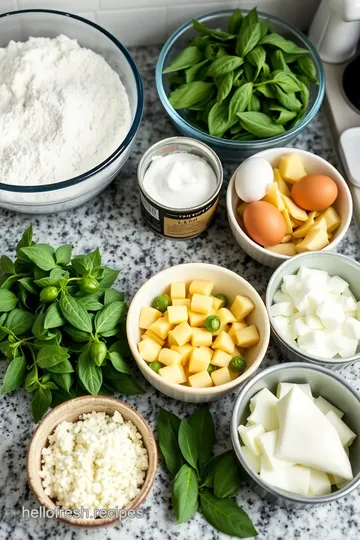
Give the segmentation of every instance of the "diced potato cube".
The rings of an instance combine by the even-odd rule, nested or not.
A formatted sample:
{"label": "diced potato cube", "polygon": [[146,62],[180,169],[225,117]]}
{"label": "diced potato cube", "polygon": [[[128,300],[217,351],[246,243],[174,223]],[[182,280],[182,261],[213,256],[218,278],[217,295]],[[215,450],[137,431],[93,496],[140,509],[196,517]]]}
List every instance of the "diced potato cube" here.
{"label": "diced potato cube", "polygon": [[168,311],[167,311],[163,314],[163,318],[169,323],[169,330],[172,330],[175,326],[175,324],[170,323],[168,313]]}
{"label": "diced potato cube", "polygon": [[191,327],[201,327],[205,326],[205,320],[207,316],[206,314],[197,313],[192,311],[189,311],[188,316],[189,314],[189,322]]}
{"label": "diced potato cube", "polygon": [[190,386],[194,388],[205,388],[212,387],[213,383],[209,373],[206,370],[189,376],[188,381]]}
{"label": "diced potato cube", "polygon": [[199,347],[193,349],[190,355],[189,364],[189,372],[194,373],[203,371],[207,370],[210,363],[211,357],[209,351],[207,347]]}
{"label": "diced potato cube", "polygon": [[228,367],[223,367],[216,370],[211,373],[211,377],[214,384],[214,385],[218,386],[224,384],[225,384],[231,381],[231,375],[229,370]]}
{"label": "diced potato cube", "polygon": [[220,319],[222,327],[223,326],[227,325],[225,324],[236,322],[236,318],[230,310],[226,308],[220,308],[216,313],[216,314]]}
{"label": "diced potato cube", "polygon": [[157,320],[161,317],[162,317],[162,313],[159,311],[151,307],[147,306],[141,308],[139,320],[139,328],[143,329],[147,329]]}
{"label": "diced potato cube", "polygon": [[293,231],[293,235],[292,233],[293,238],[302,238],[306,236],[306,234],[310,231],[314,224],[314,218],[311,216],[312,217],[308,217],[307,221]]}
{"label": "diced potato cube", "polygon": [[230,329],[228,332],[229,336],[235,341],[235,333],[236,331],[247,327],[247,323],[245,322],[233,322]]}
{"label": "diced potato cube", "polygon": [[230,366],[228,366],[229,372],[231,379],[232,380],[236,379],[240,374],[241,373],[232,370]]}
{"label": "diced potato cube", "polygon": [[168,320],[165,317],[161,317],[156,320],[149,328],[149,329],[161,338],[165,340],[167,336],[170,329],[170,325]]}
{"label": "diced potato cube", "polygon": [[150,338],[154,340],[162,346],[164,345],[164,342],[165,340],[161,338],[156,334],[150,330],[149,329],[143,334],[141,339],[145,339],[149,337]]}
{"label": "diced potato cube", "polygon": [[292,237],[290,234],[286,234],[283,238],[281,242],[282,244],[290,242]]}
{"label": "diced potato cube", "polygon": [[309,251],[320,250],[327,246],[329,242],[326,228],[326,224],[325,220],[320,220],[309,232],[302,241],[296,245],[296,249],[297,253],[301,253]]}
{"label": "diced potato cube", "polygon": [[191,352],[192,352],[193,348],[188,342],[187,344],[180,346],[175,345],[171,346],[171,349],[174,350],[180,354],[182,358],[181,363],[184,367],[186,365],[189,360]]}
{"label": "diced potato cube", "polygon": [[191,302],[190,299],[186,298],[182,299],[173,298],[175,299],[172,299],[172,305],[175,306],[186,306],[189,311]]}
{"label": "diced potato cube", "polygon": [[138,344],[139,353],[144,360],[148,362],[153,362],[157,360],[160,352],[163,348],[156,342],[150,338],[140,341]]}
{"label": "diced potato cube", "polygon": [[194,347],[198,347],[202,346],[209,347],[212,345],[212,333],[203,328],[193,328],[192,331],[191,345]]}
{"label": "diced potato cube", "polygon": [[172,330],[170,331],[169,331],[167,339],[168,343],[169,348],[170,347],[174,345],[177,345],[177,341],[175,339],[172,334]]}
{"label": "diced potato cube", "polygon": [[185,282],[172,282],[170,288],[170,295],[171,299],[185,299],[186,297],[186,286]]}
{"label": "diced potato cube", "polygon": [[211,364],[212,364],[219,367],[227,367],[232,359],[232,355],[227,353],[220,349],[216,349],[211,359]]}
{"label": "diced potato cube", "polygon": [[301,155],[294,153],[284,155],[280,158],[279,167],[278,167],[281,175],[283,179],[292,184],[296,183],[298,181],[306,175],[306,172],[300,156]]}
{"label": "diced potato cube", "polygon": [[181,346],[189,342],[191,339],[193,333],[193,329],[191,328],[187,322],[183,322],[175,327],[171,332],[171,335],[178,345]]}
{"label": "diced potato cube", "polygon": [[196,294],[207,296],[210,296],[213,289],[214,285],[212,282],[199,280],[193,280],[190,284],[189,289],[189,293],[193,295]]}
{"label": "diced potato cube", "polygon": [[223,301],[220,299],[213,296],[211,296],[212,300],[212,307],[215,312],[219,310],[222,306],[223,305]]}
{"label": "diced potato cube", "polygon": [[186,382],[187,378],[183,367],[179,364],[172,364],[159,369],[159,375],[170,382],[177,384],[182,384]]}
{"label": "diced potato cube", "polygon": [[242,322],[245,317],[247,317],[254,308],[255,307],[252,301],[248,297],[240,295],[237,295],[230,309],[230,310],[238,322]]}
{"label": "diced potato cube", "polygon": [[296,250],[295,245],[294,243],[288,243],[284,244],[283,243],[273,246],[267,246],[266,249],[275,253],[276,253],[287,256],[293,256],[297,254]]}
{"label": "diced potato cube", "polygon": [[285,206],[289,213],[292,218],[301,222],[306,222],[308,218],[308,216],[307,212],[294,203],[294,202],[291,198],[284,195],[282,195],[282,196]]}
{"label": "diced potato cube", "polygon": [[177,364],[181,364],[182,358],[181,354],[176,351],[173,350],[168,348],[163,348],[160,352],[158,357],[158,361],[165,365]]}
{"label": "diced potato cube", "polygon": [[264,196],[262,200],[271,204],[277,208],[280,212],[285,209],[285,205],[277,182],[274,182],[268,186],[267,192],[265,196]]}
{"label": "diced potato cube", "polygon": [[237,212],[240,217],[243,217],[245,211],[247,207],[250,203],[246,202],[241,202],[241,203],[236,209]]}
{"label": "diced potato cube", "polygon": [[283,216],[285,221],[286,227],[286,234],[292,234],[293,230],[293,228],[289,213],[287,209],[285,208],[281,213]]}
{"label": "diced potato cube", "polygon": [[191,300],[191,311],[204,314],[207,315],[211,313],[212,307],[212,300],[211,296],[207,296],[196,293],[194,293]]}
{"label": "diced potato cube", "polygon": [[277,184],[278,184],[280,193],[281,193],[288,196],[290,195],[290,192],[288,187],[285,181],[282,177],[280,173],[279,169],[275,168],[274,171],[274,179]]}
{"label": "diced potato cube", "polygon": [[212,346],[213,349],[220,349],[229,354],[232,354],[234,350],[235,344],[234,340],[225,332],[221,332],[216,338]]}
{"label": "diced potato cube", "polygon": [[259,342],[260,338],[256,325],[251,325],[246,328],[240,330],[236,332],[236,342],[237,346],[245,348],[251,347],[255,345]]}
{"label": "diced potato cube", "polygon": [[328,208],[317,217],[315,221],[317,222],[321,219],[324,218],[326,222],[327,226],[327,232],[330,233],[334,231],[339,227],[341,223],[341,219],[339,215],[336,211],[331,205],[329,208]]}
{"label": "diced potato cube", "polygon": [[220,327],[218,331],[214,332],[212,332],[212,336],[217,336],[223,331],[227,333],[230,329],[230,324],[226,324],[226,325]]}
{"label": "diced potato cube", "polygon": [[169,320],[170,324],[181,324],[182,322],[186,322],[188,319],[188,311],[186,306],[169,306],[167,310]]}

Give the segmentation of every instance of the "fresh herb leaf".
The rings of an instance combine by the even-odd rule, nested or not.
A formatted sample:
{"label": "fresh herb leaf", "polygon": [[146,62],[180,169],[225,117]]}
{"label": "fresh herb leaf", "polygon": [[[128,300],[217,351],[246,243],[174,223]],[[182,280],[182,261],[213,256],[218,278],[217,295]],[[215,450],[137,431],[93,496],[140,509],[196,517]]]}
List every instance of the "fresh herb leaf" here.
{"label": "fresh herb leaf", "polygon": [[[144,390],[141,387],[133,378],[128,375],[123,373],[117,372],[116,378],[111,378],[110,385],[113,390],[119,393],[129,395],[136,395],[143,394]],[[108,370],[109,368],[105,366],[104,370]]]}
{"label": "fresh herb leaf", "polygon": [[181,422],[179,418],[170,412],[160,407],[157,418],[157,424],[158,442],[160,450],[164,458],[167,467],[172,476],[175,476],[183,464],[183,460],[178,441],[178,436],[180,424]]}
{"label": "fresh herb leaf", "polygon": [[229,109],[229,105],[224,101],[220,103],[216,101],[209,112],[208,119],[209,133],[214,136],[222,137],[227,130],[236,122],[236,120],[228,118]]}
{"label": "fresh herb leaf", "polygon": [[54,374],[60,374],[73,373],[74,371],[71,362],[67,359],[59,363],[50,367],[45,368],[50,372]]}
{"label": "fresh herb leaf", "polygon": [[114,368],[119,372],[129,374],[130,372],[130,367],[122,357],[117,351],[109,351],[109,357]]}
{"label": "fresh herb leaf", "polygon": [[35,321],[35,315],[29,312],[22,309],[16,308],[10,312],[7,318],[6,324],[8,329],[14,334],[18,336],[25,333],[32,328]]}
{"label": "fresh herb leaf", "polygon": [[15,295],[15,294],[8,290],[4,289],[0,289],[0,312],[7,312],[11,311],[15,309],[18,301],[16,296]]}
{"label": "fresh herb leaf", "polygon": [[180,423],[178,437],[178,441],[181,452],[186,461],[194,468],[197,469],[198,454],[198,450],[197,439],[194,431],[191,425],[183,419]]}
{"label": "fresh herb leaf", "polygon": [[208,76],[219,77],[227,74],[233,71],[239,67],[244,63],[243,59],[236,56],[225,55],[213,61],[213,62],[209,67],[208,72]]}
{"label": "fresh herb leaf", "polygon": [[274,123],[270,117],[263,113],[259,112],[243,112],[237,114],[244,129],[260,138],[268,138],[282,133],[285,131],[283,126]]}
{"label": "fresh herb leaf", "polygon": [[55,259],[57,264],[67,265],[69,264],[71,260],[72,250],[72,245],[68,244],[64,244],[64,245],[58,247],[55,252]]}
{"label": "fresh herb leaf", "polygon": [[233,451],[224,455],[220,461],[216,465],[214,473],[214,495],[219,498],[232,497],[236,495],[240,487],[242,480],[238,461]]}
{"label": "fresh herb leaf", "polygon": [[233,121],[233,122],[237,121],[237,117],[238,113],[241,113],[245,111],[251,99],[252,94],[253,90],[253,83],[246,83],[236,90],[231,99],[229,106],[229,119]]}
{"label": "fresh herb leaf", "polygon": [[259,74],[265,63],[266,59],[266,53],[264,48],[260,45],[258,45],[248,53],[246,58],[250,63],[251,64],[257,68],[256,75],[255,73],[254,80],[256,80]]}
{"label": "fresh herb leaf", "polygon": [[300,56],[297,61],[297,65],[301,73],[306,77],[312,82],[315,84],[319,84],[318,81],[316,74],[316,68],[314,64],[311,59],[307,56]]}
{"label": "fresh herb leaf", "polygon": [[174,59],[168,67],[163,70],[163,74],[174,72],[185,69],[194,65],[200,62],[203,58],[203,52],[198,48],[193,46],[189,46],[181,51],[179,55]]}
{"label": "fresh herb leaf", "polygon": [[220,41],[227,41],[235,39],[235,35],[231,34],[230,33],[218,30],[214,30],[209,28],[195,19],[192,20],[192,21],[194,29],[201,34],[210,36]]}
{"label": "fresh herb leaf", "polygon": [[52,401],[52,394],[50,390],[51,389],[39,387],[35,392],[32,401],[32,413],[34,418],[36,422],[40,421],[50,406]]}
{"label": "fresh herb leaf", "polygon": [[170,104],[176,109],[181,109],[188,108],[207,97],[211,94],[213,87],[213,83],[211,83],[200,81],[196,81],[180,86],[170,94],[169,99]]}
{"label": "fresh herb leaf", "polygon": [[85,388],[89,393],[93,395],[97,395],[101,387],[103,381],[103,377],[101,368],[94,363],[91,359],[89,353],[89,348],[87,347],[81,354],[79,358],[78,365],[78,374],[81,382]]}
{"label": "fresh herb leaf", "polygon": [[229,94],[233,86],[234,78],[234,71],[232,71],[222,77],[221,78],[221,82],[218,88],[217,100],[220,104]]}
{"label": "fresh herb leaf", "polygon": [[100,334],[112,330],[121,321],[124,316],[126,312],[126,306],[124,302],[115,301],[103,307],[96,315],[94,323],[96,332]]}
{"label": "fresh herb leaf", "polygon": [[88,313],[84,307],[74,298],[67,293],[63,292],[61,295],[59,306],[62,314],[66,321],[79,330],[90,333],[92,330],[92,324],[91,319]]}
{"label": "fresh herb leaf", "polygon": [[175,512],[176,520],[178,524],[186,522],[190,520],[198,509],[198,481],[196,473],[194,469],[185,463],[177,473],[174,480],[172,491],[172,499],[173,507]]}
{"label": "fresh herb leaf", "polygon": [[297,46],[295,43],[274,32],[261,38],[259,45],[270,45],[280,49],[286,53],[294,55],[295,54],[299,55],[308,54],[309,52],[308,50]]}
{"label": "fresh herb leaf", "polygon": [[20,386],[25,378],[26,372],[26,360],[24,356],[18,356],[11,361],[6,371],[3,382],[2,389],[2,394],[6,394],[14,390]]}
{"label": "fresh herb leaf", "polygon": [[39,245],[35,245],[28,247],[22,247],[21,252],[25,255],[37,266],[43,270],[48,271],[55,267],[56,263],[53,255],[49,251],[46,247]]}
{"label": "fresh herb leaf", "polygon": [[46,329],[50,329],[59,327],[64,325],[66,321],[65,320],[62,315],[58,302],[57,302],[50,305],[45,314],[44,321],[44,328]]}
{"label": "fresh herb leaf", "polygon": [[256,23],[248,25],[243,29],[242,27],[236,43],[236,52],[239,56],[243,58],[255,48],[261,38],[260,25],[257,21]]}
{"label": "fresh herb leaf", "polygon": [[229,18],[228,26],[228,30],[230,34],[235,35],[237,35],[240,29],[242,20],[243,20],[243,17],[239,9],[235,9],[235,10]]}
{"label": "fresh herb leaf", "polygon": [[208,408],[204,407],[195,411],[189,420],[189,423],[195,434],[199,464],[201,468],[209,459],[212,453],[214,442],[215,444],[215,428],[212,416]]}
{"label": "fresh herb leaf", "polygon": [[185,75],[186,83],[188,83],[192,82],[196,80],[202,81],[205,80],[207,75],[209,63],[209,59],[205,59],[186,69]]}
{"label": "fresh herb leaf", "polygon": [[40,367],[44,369],[51,368],[56,365],[68,359],[69,355],[66,350],[62,347],[55,345],[44,345],[39,351],[37,355],[37,363]]}
{"label": "fresh herb leaf", "polygon": [[5,274],[14,274],[16,273],[14,264],[13,263],[10,258],[5,255],[2,255],[0,258],[0,267],[1,271]]}
{"label": "fresh herb leaf", "polygon": [[57,386],[63,389],[67,392],[70,392],[70,390],[72,383],[72,376],[68,373],[53,373],[52,376],[53,381],[55,382]]}

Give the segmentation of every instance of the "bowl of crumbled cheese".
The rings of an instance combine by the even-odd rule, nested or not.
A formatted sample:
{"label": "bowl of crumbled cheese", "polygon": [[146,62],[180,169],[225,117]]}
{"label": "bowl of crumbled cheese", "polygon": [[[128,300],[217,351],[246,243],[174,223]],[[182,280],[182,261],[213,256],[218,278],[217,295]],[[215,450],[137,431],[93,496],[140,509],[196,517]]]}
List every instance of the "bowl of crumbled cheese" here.
{"label": "bowl of crumbled cheese", "polygon": [[140,124],[143,108],[143,86],[139,71],[131,55],[118,39],[97,24],[75,15],[51,10],[24,10],[0,15],[0,207],[16,211],[36,214],[57,212],[76,207],[99,194],[118,174],[130,154]]}
{"label": "bowl of crumbled cheese", "polygon": [[103,396],[84,396],[66,402],[56,407],[44,418],[35,432],[29,446],[27,457],[27,468],[28,482],[41,506],[45,517],[54,517],[76,526],[95,527],[114,524],[126,518],[141,518],[144,514],[141,506],[150,490],[155,478],[157,466],[157,449],[155,440],[147,423],[134,409],[114,398]]}

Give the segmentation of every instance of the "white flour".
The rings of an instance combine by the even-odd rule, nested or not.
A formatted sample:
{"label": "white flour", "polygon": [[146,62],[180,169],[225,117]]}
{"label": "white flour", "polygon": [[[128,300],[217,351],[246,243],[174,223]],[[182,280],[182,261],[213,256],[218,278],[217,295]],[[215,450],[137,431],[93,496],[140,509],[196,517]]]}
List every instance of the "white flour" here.
{"label": "white flour", "polygon": [[96,166],[114,152],[128,133],[131,123],[130,104],[124,87],[118,75],[101,56],[88,49],[80,47],[76,41],[62,35],[54,39],[44,38],[31,38],[26,42],[10,42],[6,48],[0,48],[0,182],[15,185],[38,185],[54,183],[77,176]]}

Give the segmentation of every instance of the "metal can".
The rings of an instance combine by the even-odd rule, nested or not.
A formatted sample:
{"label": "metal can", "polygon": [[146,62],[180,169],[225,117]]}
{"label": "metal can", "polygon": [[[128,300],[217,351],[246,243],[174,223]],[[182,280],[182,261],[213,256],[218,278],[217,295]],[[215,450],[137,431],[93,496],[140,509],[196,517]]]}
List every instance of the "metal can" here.
{"label": "metal can", "polygon": [[[191,138],[183,137],[172,137],[160,141],[149,148],[142,157],[138,167],[138,179],[140,191],[141,211],[144,219],[149,228],[167,238],[180,239],[188,239],[198,236],[208,228],[215,215],[223,179],[223,168],[220,160],[215,152],[205,144]],[[206,160],[216,174],[217,184],[214,193],[203,203],[193,207],[185,208],[173,208],[165,206],[155,200],[148,194],[144,185],[144,175],[155,157],[168,155],[176,152],[185,152],[194,154]]]}

